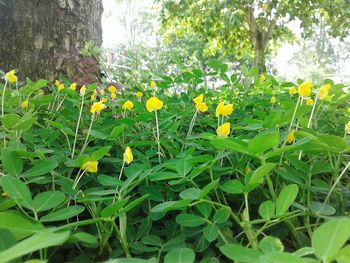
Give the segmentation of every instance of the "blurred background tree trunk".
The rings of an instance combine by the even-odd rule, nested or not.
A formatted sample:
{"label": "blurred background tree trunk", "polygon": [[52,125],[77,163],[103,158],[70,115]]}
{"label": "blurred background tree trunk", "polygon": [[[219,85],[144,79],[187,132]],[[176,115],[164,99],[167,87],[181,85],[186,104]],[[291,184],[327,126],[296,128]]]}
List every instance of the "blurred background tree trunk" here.
{"label": "blurred background tree trunk", "polygon": [[103,9],[102,0],[90,0],[88,1],[80,0],[0,0],[0,66],[2,70],[19,69],[19,76],[27,76],[34,80],[38,78],[54,79],[60,74],[66,74],[69,55],[72,48],[82,48],[87,41],[93,41],[97,46],[101,46],[102,42],[102,35],[101,18]]}

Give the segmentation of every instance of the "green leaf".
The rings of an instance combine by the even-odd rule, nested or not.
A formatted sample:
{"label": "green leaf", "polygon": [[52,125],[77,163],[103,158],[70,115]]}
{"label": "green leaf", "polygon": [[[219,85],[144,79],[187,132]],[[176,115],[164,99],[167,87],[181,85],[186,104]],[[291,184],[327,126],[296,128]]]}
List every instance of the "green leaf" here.
{"label": "green leaf", "polygon": [[196,205],[196,207],[201,214],[206,218],[208,218],[211,214],[213,207],[214,206],[210,203],[200,203]]}
{"label": "green leaf", "polygon": [[35,196],[33,202],[33,208],[38,212],[46,211],[47,210],[54,208],[59,205],[65,200],[65,196],[64,193],[57,191],[46,191],[48,192],[43,192]]}
{"label": "green leaf", "polygon": [[258,211],[260,216],[264,219],[268,219],[267,220],[271,218],[275,215],[275,203],[273,201],[269,200],[260,204]]}
{"label": "green leaf", "polygon": [[209,240],[207,241],[211,242],[215,240],[216,240],[219,234],[219,230],[216,224],[208,224],[205,229],[204,228],[203,234],[206,240]]}
{"label": "green leaf", "polygon": [[119,213],[125,213],[132,209],[141,203],[150,196],[147,194],[142,196],[141,197],[134,200],[128,204],[128,205],[121,209]]}
{"label": "green leaf", "polygon": [[8,172],[9,174],[14,176],[18,176],[22,173],[23,169],[23,161],[17,154],[14,149],[7,147],[8,148],[3,148],[1,152],[1,160],[4,171]]}
{"label": "green leaf", "polygon": [[264,254],[276,252],[283,252],[284,248],[283,244],[282,243],[278,238],[271,236],[265,236],[259,243],[259,248]]}
{"label": "green leaf", "polygon": [[5,192],[7,192],[10,197],[16,200],[16,202],[25,207],[29,209],[32,209],[33,205],[30,191],[26,184],[21,181],[16,177],[10,176],[4,176],[0,178],[0,184]]}
{"label": "green leaf", "polygon": [[197,200],[199,198],[200,192],[201,190],[197,188],[189,188],[187,189],[186,189],[179,194],[182,199]]}
{"label": "green leaf", "polygon": [[0,227],[0,252],[5,250],[14,245],[18,242],[17,241],[10,231],[6,229],[1,229]]}
{"label": "green leaf", "polygon": [[16,114],[5,114],[1,119],[3,126],[7,129],[12,129],[20,120],[20,116]]}
{"label": "green leaf", "polygon": [[207,185],[201,190],[199,198],[200,197],[202,199],[206,197],[212,190],[214,190],[217,185],[219,181],[218,179],[212,182]]}
{"label": "green leaf", "polygon": [[112,216],[118,211],[127,203],[129,199],[128,198],[126,199],[117,201],[117,202],[108,206],[102,210],[101,215],[103,217],[108,217]]}
{"label": "green leaf", "polygon": [[224,184],[220,186],[220,189],[227,193],[234,194],[242,194],[244,189],[244,186],[239,180],[235,179],[234,180],[230,180],[225,182]]}
{"label": "green leaf", "polygon": [[81,213],[85,210],[85,207],[77,205],[78,206],[72,206],[64,208],[49,214],[44,216],[40,218],[40,222],[52,222],[65,220],[80,214]]}
{"label": "green leaf", "polygon": [[25,217],[19,213],[14,211],[7,211],[5,212],[0,212],[0,227],[1,229],[5,229],[11,232],[14,237],[18,240],[22,239],[36,232],[40,231],[44,228],[43,225],[30,219]]}
{"label": "green leaf", "polygon": [[261,166],[257,169],[256,169],[252,175],[249,180],[249,184],[255,185],[255,184],[259,185],[263,182],[263,178],[269,173],[272,171],[271,170],[278,164],[272,163],[267,163]]}
{"label": "green leaf", "polygon": [[106,155],[110,150],[113,147],[111,146],[106,146],[104,147],[103,147],[99,149],[91,154],[90,161],[96,161],[100,159]]}
{"label": "green leaf", "polygon": [[303,263],[306,261],[304,261],[300,258],[292,254],[283,252],[274,252],[263,255],[262,257],[261,257],[259,262],[278,263]]}
{"label": "green leaf", "polygon": [[280,136],[279,132],[275,131],[273,132],[259,134],[256,136],[249,142],[248,147],[249,151],[252,152],[256,154],[261,154],[267,150],[268,150],[278,145]]}
{"label": "green leaf", "polygon": [[58,166],[58,162],[54,160],[40,160],[36,162],[33,167],[23,173],[23,176],[28,178],[33,177],[44,175],[51,172]]}
{"label": "green leaf", "polygon": [[190,162],[186,155],[183,158],[176,161],[176,170],[180,176],[184,177],[192,170],[193,166]]}
{"label": "green leaf", "polygon": [[172,53],[168,56],[170,56],[171,60],[181,68],[181,69],[184,68],[182,64],[181,59],[174,53]]}
{"label": "green leaf", "polygon": [[175,210],[181,210],[187,207],[191,202],[191,200],[187,200],[187,199],[185,200],[173,201],[169,201],[161,203],[153,207],[151,210],[152,213],[158,213],[170,211]]}
{"label": "green leaf", "polygon": [[213,217],[213,219],[215,223],[220,224],[227,222],[228,218],[229,220],[230,213],[229,209],[224,207],[220,207],[215,213]]}
{"label": "green leaf", "polygon": [[189,248],[179,248],[172,250],[166,254],[164,259],[164,263],[193,263],[195,260],[195,254],[193,250]]}
{"label": "green leaf", "polygon": [[299,190],[297,185],[296,184],[292,184],[283,188],[278,197],[276,201],[276,215],[283,215],[288,209],[292,204],[296,198]]}
{"label": "green leaf", "polygon": [[206,222],[205,218],[196,215],[184,213],[183,214],[179,214],[176,218],[176,222],[181,225],[187,227],[196,227],[202,225]]}
{"label": "green leaf", "polygon": [[333,206],[319,202],[311,202],[310,206],[310,210],[314,213],[318,215],[323,215],[328,216],[332,215],[336,213],[336,209]]}
{"label": "green leaf", "polygon": [[20,257],[44,248],[61,245],[69,236],[70,232],[69,231],[58,233],[53,233],[49,231],[45,231],[41,233],[37,233],[30,237],[24,240],[10,248],[4,251],[0,252],[0,257],[3,262],[7,262]]}
{"label": "green leaf", "polygon": [[325,262],[330,258],[337,253],[350,237],[350,219],[346,218],[341,219],[333,220],[327,222],[323,224],[315,230],[312,236],[312,247],[315,255],[320,259]]}
{"label": "green leaf", "polygon": [[79,241],[83,243],[91,244],[92,245],[97,244],[97,238],[95,236],[85,232],[79,232],[72,235],[71,236],[69,240],[75,241]]}
{"label": "green leaf", "polygon": [[254,263],[260,262],[259,257],[263,254],[257,250],[252,249],[244,247],[240,245],[233,244],[230,244],[219,247],[220,251],[229,259],[241,262]]}

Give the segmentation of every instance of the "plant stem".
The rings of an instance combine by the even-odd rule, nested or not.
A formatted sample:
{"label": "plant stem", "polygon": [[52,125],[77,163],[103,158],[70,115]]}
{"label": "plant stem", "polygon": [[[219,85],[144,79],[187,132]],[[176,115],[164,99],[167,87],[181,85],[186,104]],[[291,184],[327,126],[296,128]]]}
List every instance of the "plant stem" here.
{"label": "plant stem", "polygon": [[160,139],[159,126],[157,113],[157,110],[155,110],[156,126],[157,136],[158,152],[157,150],[158,154],[158,159],[160,164],[161,162],[161,155],[160,157],[161,153]]}
{"label": "plant stem", "polygon": [[5,96],[6,87],[8,82],[6,81],[4,86],[3,89],[2,95],[2,99],[1,112],[2,110],[1,114],[1,117],[5,116],[4,115],[4,110]]}
{"label": "plant stem", "polygon": [[72,189],[75,189],[82,177],[86,171],[85,169],[77,178],[74,183]]}
{"label": "plant stem", "polygon": [[74,141],[73,146],[71,157],[73,160],[74,156],[75,149],[77,138],[77,136],[78,132],[81,119],[82,113],[84,102],[84,96],[82,96],[81,104],[80,109],[78,120],[76,128]]}
{"label": "plant stem", "polygon": [[129,250],[126,240],[123,239],[121,234],[115,222],[113,221],[112,223],[115,230],[117,236],[127,258],[131,258],[132,257]]}
{"label": "plant stem", "polygon": [[90,124],[86,138],[84,144],[80,153],[79,156],[81,156],[85,149],[88,143],[88,141],[91,131],[93,123],[95,117],[95,113],[93,113]]}

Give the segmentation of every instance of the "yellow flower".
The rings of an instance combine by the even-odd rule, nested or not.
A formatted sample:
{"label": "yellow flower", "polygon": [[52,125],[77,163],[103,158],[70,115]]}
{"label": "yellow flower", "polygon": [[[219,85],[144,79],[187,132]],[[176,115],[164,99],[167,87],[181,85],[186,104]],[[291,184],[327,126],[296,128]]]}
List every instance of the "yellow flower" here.
{"label": "yellow flower", "polygon": [[61,83],[57,80],[55,80],[55,85],[57,88],[60,84]]}
{"label": "yellow flower", "polygon": [[21,107],[23,109],[29,108],[28,107],[29,103],[28,100],[24,100],[23,102],[22,100]]}
{"label": "yellow flower", "polygon": [[299,87],[298,92],[300,96],[306,97],[310,96],[311,93],[312,83],[311,81],[304,81]]}
{"label": "yellow flower", "polygon": [[329,90],[331,86],[330,84],[326,84],[324,85],[320,88],[318,93],[318,97],[320,100],[324,100],[328,95],[329,94]]}
{"label": "yellow flower", "polygon": [[129,146],[127,146],[124,153],[124,162],[128,164],[130,164],[133,160],[133,155],[131,150]]}
{"label": "yellow flower", "polygon": [[16,82],[17,80],[17,76],[15,75],[15,71],[13,70],[10,71],[5,74],[5,81],[9,82],[10,83]]}
{"label": "yellow flower", "polygon": [[150,81],[150,87],[152,88],[156,88],[156,82],[152,81]]}
{"label": "yellow flower", "polygon": [[96,173],[98,170],[98,161],[89,161],[85,163],[84,163],[81,168],[83,170],[85,170],[92,173]]}
{"label": "yellow flower", "polygon": [[102,89],[101,88],[100,93],[103,97],[105,95],[105,91],[106,90]]}
{"label": "yellow flower", "polygon": [[76,83],[72,83],[69,88],[74,91],[76,90],[76,86],[77,84]]}
{"label": "yellow flower", "polygon": [[116,93],[111,93],[111,95],[110,95],[112,99],[116,99]]}
{"label": "yellow flower", "polygon": [[276,102],[276,97],[274,96],[272,96],[270,100],[271,104],[277,103]]}
{"label": "yellow flower", "polygon": [[204,94],[200,94],[200,95],[193,99],[193,101],[197,104],[198,103],[202,103],[204,98]]}
{"label": "yellow flower", "polygon": [[90,110],[91,113],[100,113],[104,108],[105,110],[105,105],[101,102],[97,102],[93,103],[93,104]]}
{"label": "yellow flower", "polygon": [[141,98],[143,95],[143,93],[139,91],[135,93],[135,95],[137,98]]}
{"label": "yellow flower", "polygon": [[296,132],[293,130],[287,135],[287,140],[286,138],[287,143],[293,143],[295,139],[294,133]]}
{"label": "yellow flower", "polygon": [[58,91],[60,91],[64,89],[65,88],[63,83],[58,86]]}
{"label": "yellow flower", "polygon": [[86,91],[86,87],[84,84],[80,89],[80,95],[81,97],[85,96]]}
{"label": "yellow flower", "polygon": [[42,89],[38,91],[38,95],[43,96],[44,95],[44,91]]}
{"label": "yellow flower", "polygon": [[309,98],[307,98],[306,103],[306,105],[311,106],[312,106],[314,102],[313,99]]}
{"label": "yellow flower", "polygon": [[216,131],[218,136],[223,137],[227,137],[230,133],[230,124],[231,123],[227,122],[218,127]]}
{"label": "yellow flower", "polygon": [[92,101],[95,101],[96,99],[96,95],[91,95],[91,97],[90,97]]}
{"label": "yellow flower", "polygon": [[2,192],[1,195],[3,197],[8,197],[10,195],[6,192]]}
{"label": "yellow flower", "polygon": [[216,110],[216,117],[219,117],[220,115],[227,116],[232,114],[233,110],[233,104],[229,104],[225,105],[224,102],[220,102],[217,107]]}
{"label": "yellow flower", "polygon": [[297,93],[297,89],[293,86],[294,87],[289,88],[289,89],[288,91],[290,95],[293,95]]}
{"label": "yellow flower", "polygon": [[96,100],[97,94],[96,88],[94,91],[93,89],[93,95],[91,95],[91,99],[92,101]]}
{"label": "yellow flower", "polygon": [[116,93],[117,91],[117,89],[113,86],[109,86],[108,89],[109,92],[112,93]]}
{"label": "yellow flower", "polygon": [[101,99],[102,104],[103,103],[105,103],[109,100],[106,98],[107,97]]}
{"label": "yellow flower", "polygon": [[265,81],[266,78],[264,74],[261,74],[259,79],[261,80],[259,81],[263,81],[261,82]]}
{"label": "yellow flower", "polygon": [[146,103],[146,108],[149,112],[153,112],[152,111],[161,109],[163,106],[163,102],[156,97],[151,97],[153,98],[148,99]]}
{"label": "yellow flower", "polygon": [[134,104],[129,100],[127,101],[122,105],[122,109],[127,110],[131,110],[134,106]]}
{"label": "yellow flower", "polygon": [[350,134],[350,121],[346,124],[345,125],[345,129],[346,133]]}
{"label": "yellow flower", "polygon": [[197,109],[202,112],[206,112],[208,109],[208,107],[205,102],[200,102],[195,104],[196,109]]}

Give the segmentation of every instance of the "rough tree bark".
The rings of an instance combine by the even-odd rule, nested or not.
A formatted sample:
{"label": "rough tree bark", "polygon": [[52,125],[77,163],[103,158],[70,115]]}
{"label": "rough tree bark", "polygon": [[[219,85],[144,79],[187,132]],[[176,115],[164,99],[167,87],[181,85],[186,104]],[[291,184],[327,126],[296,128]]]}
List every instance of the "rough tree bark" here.
{"label": "rough tree bark", "polygon": [[70,50],[75,47],[80,48],[84,47],[85,43],[91,40],[99,47],[102,42],[102,35],[101,18],[103,9],[101,0],[0,0],[0,68],[5,71],[15,68],[19,70],[20,76],[27,76],[34,80],[40,78],[53,79],[62,73],[65,74],[67,69],[67,60],[63,56],[69,56]]}

